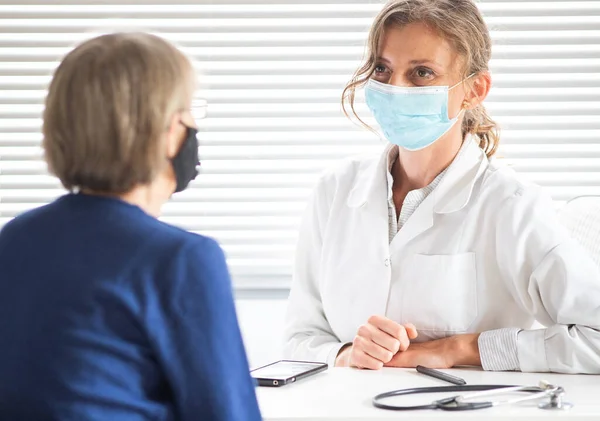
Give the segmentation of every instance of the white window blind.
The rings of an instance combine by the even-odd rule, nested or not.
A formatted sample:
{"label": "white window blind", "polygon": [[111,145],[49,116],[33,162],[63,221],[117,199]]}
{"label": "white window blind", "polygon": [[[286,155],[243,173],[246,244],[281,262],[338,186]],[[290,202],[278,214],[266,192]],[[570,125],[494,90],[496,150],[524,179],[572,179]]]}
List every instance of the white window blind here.
{"label": "white window blind", "polygon": [[[362,57],[367,30],[382,1],[333,0],[212,0],[175,0],[170,2],[154,0],[46,1],[22,0],[12,3],[0,0],[0,226],[23,211],[42,205],[64,193],[56,179],[48,176],[41,156],[40,120],[47,83],[60,58],[76,43],[91,36],[94,30],[139,28],[157,32],[183,47],[202,66],[202,97],[208,101],[208,118],[202,120],[201,146],[202,174],[188,191],[173,198],[165,207],[163,220],[219,239],[225,250],[237,288],[276,288],[288,286],[299,218],[319,173],[343,156],[379,150],[382,144],[372,135],[353,126],[341,115],[339,101],[342,89]],[[494,45],[492,67],[494,86],[486,106],[503,128],[500,156],[529,178],[546,187],[559,203],[576,196],[600,194],[600,1],[483,1],[479,4],[491,28]],[[367,116],[365,104],[359,104],[358,111]]]}

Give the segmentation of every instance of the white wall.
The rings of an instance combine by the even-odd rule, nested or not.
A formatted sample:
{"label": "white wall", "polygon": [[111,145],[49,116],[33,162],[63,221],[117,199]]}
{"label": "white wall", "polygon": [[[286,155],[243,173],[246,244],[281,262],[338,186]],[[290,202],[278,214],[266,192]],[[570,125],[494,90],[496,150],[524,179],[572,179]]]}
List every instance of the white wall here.
{"label": "white wall", "polygon": [[286,298],[282,297],[266,298],[255,297],[257,298],[236,298],[236,304],[239,322],[242,332],[250,365],[253,368],[281,359],[281,349],[285,310],[286,310]]}

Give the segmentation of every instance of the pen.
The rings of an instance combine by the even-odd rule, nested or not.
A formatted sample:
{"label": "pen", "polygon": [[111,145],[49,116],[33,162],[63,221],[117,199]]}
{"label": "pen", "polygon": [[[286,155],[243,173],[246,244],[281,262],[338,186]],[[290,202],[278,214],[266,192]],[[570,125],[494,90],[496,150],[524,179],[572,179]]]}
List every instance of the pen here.
{"label": "pen", "polygon": [[466,385],[466,381],[464,379],[444,373],[443,372],[418,365],[416,369],[418,372],[441,380],[457,385]]}

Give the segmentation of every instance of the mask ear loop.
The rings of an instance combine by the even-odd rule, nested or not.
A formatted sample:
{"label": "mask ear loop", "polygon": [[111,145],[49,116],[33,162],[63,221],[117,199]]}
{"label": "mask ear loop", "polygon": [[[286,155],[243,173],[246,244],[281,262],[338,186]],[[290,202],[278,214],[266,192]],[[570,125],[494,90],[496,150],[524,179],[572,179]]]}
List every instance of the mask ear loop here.
{"label": "mask ear loop", "polygon": [[[476,73],[473,73],[466,78],[460,81],[448,89],[448,91],[449,91],[459,85],[470,79],[471,77],[475,76]],[[469,108],[466,106],[471,104],[466,100],[464,100],[462,104],[461,110],[457,116],[458,117],[460,117],[460,114],[464,112]]]}
{"label": "mask ear loop", "polygon": [[[466,112],[469,106],[470,106],[470,102],[465,99],[462,104],[461,111],[457,114],[456,118],[457,120],[460,118],[461,114],[466,114]],[[472,77],[476,75],[473,72],[471,75],[457,83],[448,89],[450,90],[464,82],[468,80]]]}
{"label": "mask ear loop", "polygon": [[[459,119],[461,116],[461,114],[465,114],[467,109],[466,105],[464,104],[469,104],[467,100],[464,100],[462,104],[461,110],[460,110],[458,114],[454,117],[455,121],[453,124],[442,136],[446,134],[454,125]],[[469,79],[475,75],[475,73],[471,74],[471,75],[457,83],[451,87],[448,88],[448,91],[459,85],[465,81]]]}
{"label": "mask ear loop", "polygon": [[463,83],[471,78],[471,77],[475,76],[475,73],[473,73],[466,78],[460,81],[454,85],[449,88],[448,90],[450,90]]}

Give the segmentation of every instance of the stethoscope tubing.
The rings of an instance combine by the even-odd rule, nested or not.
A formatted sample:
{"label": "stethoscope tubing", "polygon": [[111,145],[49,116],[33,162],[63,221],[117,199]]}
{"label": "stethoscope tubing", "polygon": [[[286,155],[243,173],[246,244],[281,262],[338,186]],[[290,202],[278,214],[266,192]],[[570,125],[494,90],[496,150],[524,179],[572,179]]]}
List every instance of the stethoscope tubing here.
{"label": "stethoscope tubing", "polygon": [[429,404],[422,405],[404,406],[392,405],[381,402],[383,400],[392,397],[417,394],[439,393],[460,392],[481,392],[505,389],[512,389],[516,391],[535,393],[543,392],[540,388],[530,387],[523,387],[511,385],[457,385],[453,386],[423,387],[416,388],[403,389],[382,393],[374,397],[372,402],[374,406],[381,409],[397,411],[430,410],[439,409],[447,411],[458,411],[482,409],[493,407],[496,403],[492,401],[470,402],[456,402],[462,396],[456,396],[435,401]]}

